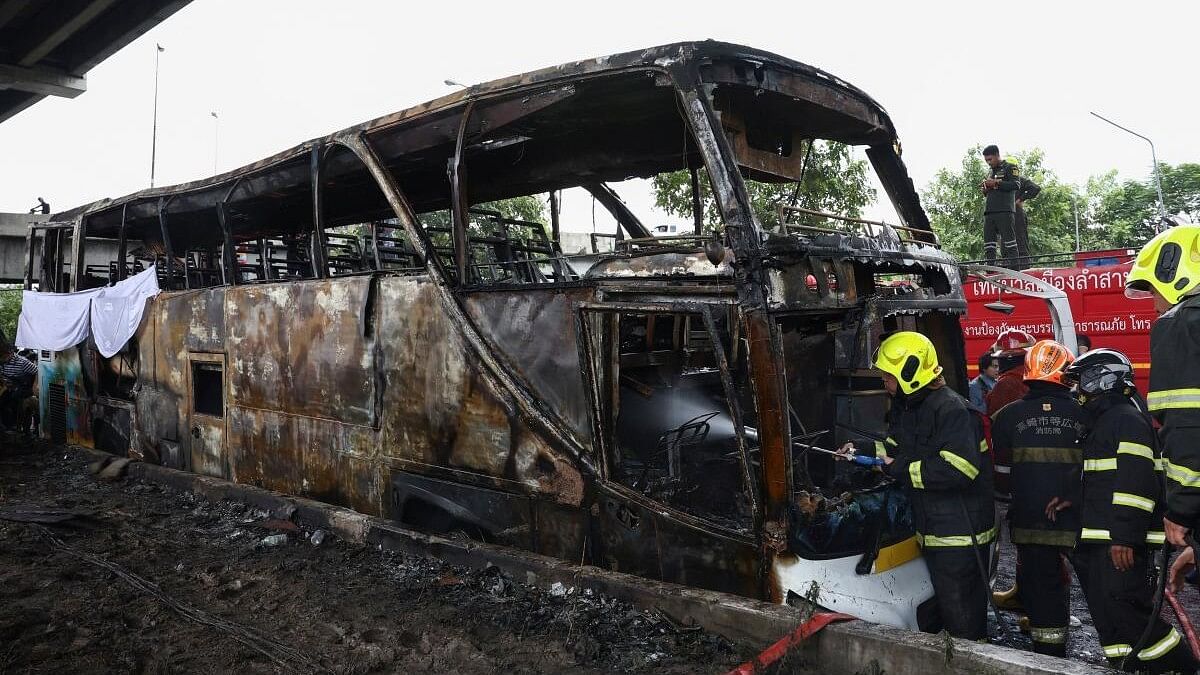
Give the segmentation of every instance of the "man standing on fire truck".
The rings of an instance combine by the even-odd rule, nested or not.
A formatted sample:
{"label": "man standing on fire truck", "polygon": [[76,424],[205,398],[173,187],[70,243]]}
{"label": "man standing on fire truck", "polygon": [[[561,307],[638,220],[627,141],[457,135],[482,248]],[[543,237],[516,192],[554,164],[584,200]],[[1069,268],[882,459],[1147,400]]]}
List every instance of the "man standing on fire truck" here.
{"label": "man standing on fire truck", "polygon": [[[1169,217],[1163,221],[1169,227],[1149,241],[1138,254],[1126,280],[1126,296],[1134,299],[1151,298],[1159,315],[1151,330],[1151,373],[1147,399],[1150,411],[1161,424],[1160,437],[1166,477],[1166,513],[1163,521],[1167,540],[1175,546],[1186,546],[1188,537],[1200,524],[1200,226],[1188,224],[1179,218]],[[1190,548],[1179,558],[1178,567],[1190,565],[1196,552]]]}
{"label": "man standing on fire truck", "polygon": [[985,198],[984,221],[984,250],[985,258],[989,264],[995,264],[1002,245],[1003,254],[1001,263],[1014,268],[1017,264],[1018,254],[1015,225],[1016,198],[1021,186],[1019,170],[1016,165],[1001,158],[997,145],[988,145],[982,152],[985,161],[990,168],[990,173],[980,186]]}
{"label": "man standing on fire truck", "polygon": [[[996,534],[991,484],[991,470],[986,454],[981,453],[982,433],[965,400],[946,385],[932,341],[920,333],[904,331],[885,337],[876,353],[873,365],[883,373],[884,384],[892,398],[888,418],[888,450],[883,471],[906,487],[912,508],[915,527],[933,585],[944,628],[953,636],[974,640],[986,639],[987,581],[984,566],[989,558],[989,546]],[[852,452],[852,445],[842,449]]]}
{"label": "man standing on fire truck", "polygon": [[992,427],[993,449],[1012,457],[1012,497],[1008,513],[1011,538],[1017,549],[1017,589],[1027,614],[1035,652],[1065,657],[1069,615],[1070,582],[1061,560],[1075,545],[1080,525],[1080,478],[1083,455],[1078,443],[1085,427],[1083,410],[1063,382],[1064,371],[1075,359],[1063,345],[1044,339],[1029,348],[1024,365],[1024,378],[1029,390],[1023,398],[1007,405],[996,413]]}

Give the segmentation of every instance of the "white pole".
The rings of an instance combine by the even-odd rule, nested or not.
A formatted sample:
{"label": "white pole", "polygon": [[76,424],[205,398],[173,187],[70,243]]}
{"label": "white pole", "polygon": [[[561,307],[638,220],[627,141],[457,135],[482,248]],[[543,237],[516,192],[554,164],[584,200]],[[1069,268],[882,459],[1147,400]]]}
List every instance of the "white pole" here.
{"label": "white pole", "polygon": [[1078,210],[1076,201],[1073,196],[1071,200],[1074,217],[1075,239],[1075,252],[1079,252],[1081,250],[1080,239],[1080,232]]}
{"label": "white pole", "polygon": [[157,109],[160,55],[165,49],[160,45],[156,43],[156,56],[154,86],[153,116],[152,129],[152,152],[150,182],[150,187],[154,187],[155,176],[156,154],[157,118]]}
{"label": "white pole", "polygon": [[214,139],[213,162],[213,175],[217,174],[219,144],[219,115],[214,111],[209,113],[214,120]]}

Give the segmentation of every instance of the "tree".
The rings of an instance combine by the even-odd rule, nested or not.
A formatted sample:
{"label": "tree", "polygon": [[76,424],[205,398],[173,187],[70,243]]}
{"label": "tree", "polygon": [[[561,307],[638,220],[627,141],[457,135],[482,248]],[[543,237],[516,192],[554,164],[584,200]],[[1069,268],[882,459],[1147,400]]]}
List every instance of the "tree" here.
{"label": "tree", "polygon": [[[968,150],[956,170],[940,169],[922,193],[923,204],[945,248],[960,259],[975,260],[983,257],[982,227],[984,199],[979,185],[989,173],[981,154],[981,145]],[[1077,188],[1061,182],[1053,172],[1044,166],[1044,153],[1038,147],[1011,156],[1023,175],[1041,186],[1040,195],[1024,204],[1029,228],[1030,254],[1037,255],[1074,251],[1074,209],[1085,207],[1086,199]]]}
{"label": "tree", "polygon": [[[874,200],[876,190],[868,183],[866,161],[852,159],[850,146],[830,141],[817,141],[805,146],[805,168],[801,182],[766,183],[746,179],[753,213],[763,226],[773,227],[778,225],[778,205],[792,205],[854,217],[861,215],[862,208]],[[652,180],[656,206],[677,217],[692,218],[692,200],[690,174],[687,170],[658,174]],[[700,189],[704,224],[708,231],[717,231],[723,226],[723,220],[714,200],[706,171],[700,169]]]}
{"label": "tree", "polygon": [[[471,209],[479,209],[499,212],[502,217],[519,220],[547,224],[546,214],[547,210],[546,204],[538,197],[529,195],[473,205]],[[418,220],[426,227],[448,227],[453,223],[449,209],[444,209],[420,214]]]}
{"label": "tree", "polygon": [[0,330],[4,333],[0,337],[0,341],[6,341],[10,343],[15,339],[17,322],[21,310],[22,294],[21,287],[0,289]]}
{"label": "tree", "polygon": [[[1114,176],[1110,190],[1101,195],[1096,205],[1096,221],[1113,233],[1111,237],[1121,247],[1138,247],[1153,236],[1158,217],[1157,204],[1157,192],[1153,174],[1142,181],[1129,180],[1117,185]],[[1169,214],[1184,213],[1195,219],[1200,216],[1200,164],[1186,163],[1173,166],[1160,162],[1159,167],[1162,177],[1164,204]]]}

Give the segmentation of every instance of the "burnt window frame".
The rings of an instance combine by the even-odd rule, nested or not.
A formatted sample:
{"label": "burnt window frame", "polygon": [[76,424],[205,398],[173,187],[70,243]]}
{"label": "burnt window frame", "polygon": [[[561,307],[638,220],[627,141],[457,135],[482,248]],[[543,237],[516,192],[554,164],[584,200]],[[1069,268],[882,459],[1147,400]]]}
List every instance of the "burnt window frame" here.
{"label": "burnt window frame", "polygon": [[[225,419],[228,411],[228,399],[225,380],[225,363],[222,355],[213,355],[191,354],[189,358],[188,383],[191,402],[189,414],[202,416],[215,419]],[[215,370],[219,375],[217,390],[220,396],[219,412],[215,412],[207,406],[201,410],[197,376],[197,371],[204,371],[211,372]]]}
{"label": "burnt window frame", "polygon": [[[736,341],[746,335],[746,319],[735,301],[654,305],[620,302],[582,302],[576,311],[581,357],[584,364],[585,387],[592,398],[591,414],[595,443],[593,454],[601,479],[608,487],[658,510],[666,510],[672,518],[691,522],[736,537],[750,536],[762,518],[761,468],[756,469],[751,460],[742,401],[738,396],[728,359],[713,317],[715,311],[729,312],[730,320],[738,327],[729,338]],[[750,521],[744,529],[733,529],[714,519],[685,511],[663,500],[648,496],[614,478],[611,468],[614,453],[618,452],[616,422],[613,406],[619,394],[612,370],[620,358],[619,345],[611,338],[620,331],[617,322],[621,314],[689,314],[699,316],[713,346],[728,413],[734,426],[743,490],[750,506]],[[754,400],[753,382],[748,379],[749,399]]]}

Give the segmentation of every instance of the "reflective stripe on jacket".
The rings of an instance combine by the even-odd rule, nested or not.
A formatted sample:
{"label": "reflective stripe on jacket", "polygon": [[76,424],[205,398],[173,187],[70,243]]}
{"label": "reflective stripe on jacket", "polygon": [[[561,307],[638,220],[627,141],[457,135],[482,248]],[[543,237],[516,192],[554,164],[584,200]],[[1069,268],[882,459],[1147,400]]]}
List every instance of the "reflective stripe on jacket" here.
{"label": "reflective stripe on jacket", "polygon": [[1091,420],[1091,428],[1083,444],[1084,451],[1082,539],[1086,541],[1108,541],[1127,546],[1162,543],[1163,487],[1157,439],[1148,417],[1138,409],[1128,397],[1118,393],[1109,393],[1086,402],[1084,408]]}
{"label": "reflective stripe on jacket", "polygon": [[[998,455],[1003,451],[1012,456],[1012,498],[1009,511],[1013,543],[1036,544],[1069,547],[1074,546],[1081,522],[1080,477],[1083,465],[1083,450],[1078,444],[1086,429],[1086,414],[1067,388],[1049,383],[1033,382],[1025,397],[1002,408],[994,417],[992,428],[993,445]],[[1046,517],[1046,507],[1055,497],[1072,505],[1058,512],[1053,521]]]}
{"label": "reflective stripe on jacket", "polygon": [[1166,514],[1169,519],[1186,527],[1200,527],[1200,296],[1187,299],[1157,319],[1151,330],[1151,359],[1150,386],[1147,400],[1150,411],[1161,423],[1161,448],[1165,463],[1166,491]]}
{"label": "reflective stripe on jacket", "polygon": [[907,487],[913,512],[915,527],[925,548],[964,546],[987,543],[995,537],[990,456],[980,448],[985,448],[979,423],[961,396],[946,386],[934,389],[926,388],[910,396],[893,396],[891,409],[888,414],[889,438],[896,441],[891,453],[897,460],[887,467],[887,473]]}

